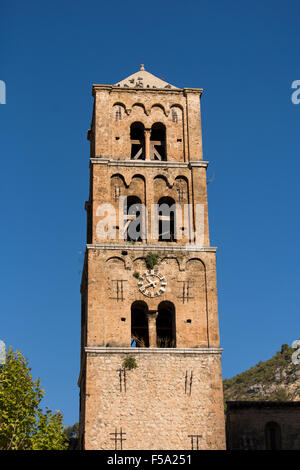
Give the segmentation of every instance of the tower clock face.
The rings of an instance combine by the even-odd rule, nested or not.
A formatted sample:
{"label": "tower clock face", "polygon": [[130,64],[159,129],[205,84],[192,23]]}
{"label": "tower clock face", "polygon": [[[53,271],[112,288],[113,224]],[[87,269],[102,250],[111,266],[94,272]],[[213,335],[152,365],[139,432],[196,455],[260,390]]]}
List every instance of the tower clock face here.
{"label": "tower clock face", "polygon": [[138,283],[139,291],[144,295],[148,297],[154,297],[159,296],[165,292],[166,286],[167,284],[165,276],[161,275],[159,271],[153,270],[148,270],[139,278]]}

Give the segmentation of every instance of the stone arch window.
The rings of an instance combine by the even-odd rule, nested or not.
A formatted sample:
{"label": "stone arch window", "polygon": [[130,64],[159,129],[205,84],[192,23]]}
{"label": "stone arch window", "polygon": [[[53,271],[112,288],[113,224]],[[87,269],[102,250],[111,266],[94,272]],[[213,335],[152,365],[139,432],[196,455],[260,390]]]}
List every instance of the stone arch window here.
{"label": "stone arch window", "polygon": [[265,446],[266,450],[280,450],[281,448],[281,429],[279,424],[275,422],[268,422],[265,427]]}
{"label": "stone arch window", "polygon": [[111,186],[111,200],[114,201],[119,201],[119,198],[124,194],[124,190],[126,186],[125,180],[121,174],[115,174],[111,176],[110,188]]}
{"label": "stone arch window", "polygon": [[161,197],[158,202],[158,237],[159,241],[172,242],[176,242],[176,205],[174,200],[170,197]]}
{"label": "stone arch window", "polygon": [[122,120],[122,108],[123,107],[120,106],[116,107],[115,116],[115,120],[117,121]]}
{"label": "stone arch window", "polygon": [[166,128],[164,124],[159,122],[153,124],[151,128],[150,145],[150,160],[158,160],[165,161],[167,160],[166,149]]}
{"label": "stone arch window", "polygon": [[173,108],[171,113],[172,115],[172,121],[176,123],[178,123],[178,115],[176,110],[174,109]]}
{"label": "stone arch window", "polygon": [[146,303],[142,301],[135,301],[131,307],[131,347],[149,347],[149,335],[148,320],[147,316],[148,312],[148,307]]}
{"label": "stone arch window", "polygon": [[130,129],[131,152],[131,159],[135,160],[140,159],[144,160],[145,158],[145,144],[144,125],[140,122],[135,122],[131,124]]}
{"label": "stone arch window", "polygon": [[132,195],[126,197],[124,201],[124,217],[125,221],[124,228],[124,239],[128,241],[142,241],[143,229],[143,222],[142,224],[143,216],[142,212],[143,208],[141,201],[137,196]]}
{"label": "stone arch window", "polygon": [[156,320],[157,347],[169,347],[176,348],[176,330],[175,311],[175,307],[173,303],[168,301],[164,301],[159,304],[158,308],[158,312]]}

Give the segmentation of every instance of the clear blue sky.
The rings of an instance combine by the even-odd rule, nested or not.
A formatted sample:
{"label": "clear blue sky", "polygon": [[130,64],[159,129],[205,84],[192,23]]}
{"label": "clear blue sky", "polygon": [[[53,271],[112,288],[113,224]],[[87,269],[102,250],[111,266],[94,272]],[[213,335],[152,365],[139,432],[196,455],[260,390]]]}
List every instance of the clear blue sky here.
{"label": "clear blue sky", "polygon": [[85,241],[85,219],[84,202],[88,197],[89,146],[86,137],[92,114],[91,83],[113,84],[138,70],[141,63],[151,72],[179,87],[204,87],[202,103],[204,158],[210,162],[208,177],[213,179],[208,190],[212,244],[218,247],[217,259],[220,325],[223,354],[223,375],[228,378],[273,355],[281,346],[300,337],[299,237],[300,106],[291,103],[291,83],[300,78],[299,43],[300,1],[278,1],[154,0],[150,2],[105,1],[28,1],[2,0],[0,10],[0,78],[7,84],[7,105],[0,105],[1,135],[1,221],[0,242],[2,246],[0,268],[1,302],[0,339],[22,351],[29,360],[35,377],[40,377],[47,394],[45,405],[63,411],[67,426],[78,420],[78,387],[80,332],[80,283]]}

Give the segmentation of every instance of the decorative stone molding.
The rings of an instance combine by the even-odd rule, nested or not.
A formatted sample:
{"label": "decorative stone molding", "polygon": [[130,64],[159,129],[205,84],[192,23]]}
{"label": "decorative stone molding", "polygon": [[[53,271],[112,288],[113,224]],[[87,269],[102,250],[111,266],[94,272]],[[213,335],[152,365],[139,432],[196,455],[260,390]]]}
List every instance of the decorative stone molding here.
{"label": "decorative stone molding", "polygon": [[200,247],[191,245],[184,246],[186,245],[179,246],[179,245],[168,246],[162,245],[156,244],[158,245],[143,244],[136,246],[129,244],[131,243],[126,244],[98,243],[92,244],[86,244],[88,250],[106,250],[104,249],[113,250],[143,251],[148,252],[152,250],[158,251],[167,252],[179,251],[188,253],[193,252],[217,252],[217,247],[204,246]]}
{"label": "decorative stone molding", "polygon": [[223,350],[222,348],[143,348],[121,347],[86,347],[85,350],[86,353],[109,354],[128,354],[126,353],[135,354],[177,354],[181,355],[188,354],[195,354],[199,355],[208,354],[221,354]]}
{"label": "decorative stone molding", "polygon": [[209,162],[200,160],[199,161],[181,162],[170,161],[148,160],[122,160],[110,159],[108,156],[101,155],[90,158],[91,164],[99,164],[111,166],[122,167],[141,167],[164,168],[183,168],[202,167],[207,168]]}

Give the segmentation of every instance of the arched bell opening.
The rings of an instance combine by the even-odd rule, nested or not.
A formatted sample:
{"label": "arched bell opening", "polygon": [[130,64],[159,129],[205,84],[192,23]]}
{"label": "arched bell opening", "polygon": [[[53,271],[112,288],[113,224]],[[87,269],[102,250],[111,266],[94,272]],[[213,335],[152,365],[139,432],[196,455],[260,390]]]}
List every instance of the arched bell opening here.
{"label": "arched bell opening", "polygon": [[135,160],[140,159],[144,160],[145,158],[145,144],[144,125],[140,122],[135,122],[131,124],[130,129],[131,152],[131,159]]}
{"label": "arched bell opening", "polygon": [[158,314],[156,320],[157,347],[176,348],[176,330],[175,311],[175,307],[173,303],[168,301],[164,301],[159,304],[158,309]]}
{"label": "arched bell opening", "polygon": [[148,307],[146,303],[142,301],[135,301],[131,307],[131,347],[149,347],[149,333],[147,313],[148,313]]}
{"label": "arched bell opening", "polygon": [[165,161],[167,160],[166,149],[166,128],[164,124],[159,122],[152,125],[151,129],[150,144],[150,160],[158,160]]}
{"label": "arched bell opening", "polygon": [[142,241],[142,232],[143,228],[142,219],[142,204],[141,200],[136,196],[132,195],[126,197],[124,201],[124,212],[125,224],[124,239],[127,241]]}
{"label": "arched bell opening", "polygon": [[159,241],[172,242],[176,242],[176,205],[174,200],[170,197],[161,197],[158,202],[158,237]]}

